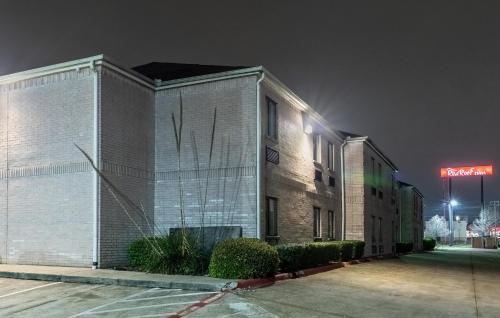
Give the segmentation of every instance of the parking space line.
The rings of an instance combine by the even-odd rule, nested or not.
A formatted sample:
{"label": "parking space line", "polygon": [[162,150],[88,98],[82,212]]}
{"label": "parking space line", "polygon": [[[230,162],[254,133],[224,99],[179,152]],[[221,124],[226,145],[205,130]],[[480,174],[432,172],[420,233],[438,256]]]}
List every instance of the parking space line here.
{"label": "parking space line", "polygon": [[118,302],[127,302],[140,301],[157,299],[170,298],[179,297],[190,296],[203,295],[212,294],[216,294],[220,292],[197,292],[195,293],[188,293],[184,294],[168,295],[158,296],[143,298],[135,298],[131,299],[121,300]]}
{"label": "parking space line", "polygon": [[166,317],[174,314],[176,313],[164,313],[160,314],[153,314],[137,316],[127,317],[128,318],[147,318],[162,317]]}
{"label": "parking space line", "polygon": [[182,289],[171,289],[157,288],[153,288],[151,289],[146,291],[146,293],[160,292],[163,291],[182,291]]}
{"label": "parking space line", "polygon": [[44,285],[38,286],[31,288],[15,292],[3,295],[0,296],[0,298],[4,298],[9,296],[16,295],[22,293],[27,292],[38,289],[54,285],[63,283],[61,282],[55,282],[53,283],[46,284]]}
{"label": "parking space line", "polygon": [[160,304],[152,305],[140,306],[123,308],[113,309],[101,311],[92,311],[84,314],[87,315],[100,314],[113,312],[126,311],[140,309],[151,308],[167,306],[184,305],[185,305],[197,303],[200,301],[196,300],[198,301],[183,302],[173,303]]}
{"label": "parking space line", "polygon": [[92,308],[80,313],[73,315],[67,318],[73,318],[78,317],[83,315],[92,314],[92,311],[114,304],[122,300],[128,299],[145,293],[150,292],[154,290],[158,290],[158,288],[150,288],[152,289],[144,290],[142,291],[128,296],[121,299],[116,300],[112,302],[108,303]]}

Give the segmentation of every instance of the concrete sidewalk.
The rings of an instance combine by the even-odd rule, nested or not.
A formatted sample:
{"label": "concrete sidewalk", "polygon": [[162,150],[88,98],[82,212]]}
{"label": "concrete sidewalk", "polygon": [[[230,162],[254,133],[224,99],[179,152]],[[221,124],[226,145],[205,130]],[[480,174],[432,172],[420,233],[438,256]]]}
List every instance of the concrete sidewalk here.
{"label": "concrete sidewalk", "polygon": [[0,277],[7,278],[38,280],[59,282],[92,284],[107,285],[117,285],[135,287],[180,289],[198,291],[218,291],[229,288],[230,289],[236,287],[237,281],[213,278],[205,276],[174,275],[154,274],[139,272],[102,269],[93,270],[89,268],[61,267],[55,266],[16,265],[6,264],[0,264]]}

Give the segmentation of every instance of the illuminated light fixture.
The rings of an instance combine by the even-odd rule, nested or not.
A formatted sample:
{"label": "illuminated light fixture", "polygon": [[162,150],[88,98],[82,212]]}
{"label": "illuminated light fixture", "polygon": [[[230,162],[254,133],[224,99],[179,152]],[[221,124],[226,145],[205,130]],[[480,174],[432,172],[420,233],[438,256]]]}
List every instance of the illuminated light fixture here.
{"label": "illuminated light fixture", "polygon": [[455,200],[451,200],[450,202],[451,206],[457,206],[459,203]]}
{"label": "illuminated light fixture", "polygon": [[460,216],[457,215],[456,217],[456,221],[460,221]]}
{"label": "illuminated light fixture", "polygon": [[309,134],[310,134],[313,132],[313,128],[311,123],[310,120],[309,116],[306,112],[302,111],[302,117],[303,127],[304,133]]}

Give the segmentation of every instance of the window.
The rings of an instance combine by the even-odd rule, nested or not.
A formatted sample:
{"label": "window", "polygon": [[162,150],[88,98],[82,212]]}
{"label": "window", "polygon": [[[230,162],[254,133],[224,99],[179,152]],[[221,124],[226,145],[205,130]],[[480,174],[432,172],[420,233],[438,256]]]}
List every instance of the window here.
{"label": "window", "polygon": [[278,230],[277,219],[278,215],[277,206],[277,198],[267,197],[266,222],[266,235],[269,236],[278,236]]}
{"label": "window", "polygon": [[320,208],[316,207],[314,207],[313,210],[313,215],[314,213],[313,220],[313,234],[314,238],[320,238],[321,236],[321,219]]}
{"label": "window", "polygon": [[371,191],[372,195],[376,196],[377,194],[376,187],[375,189],[376,184],[375,167],[375,160],[372,156],[371,158],[371,178],[370,182],[371,186]]}
{"label": "window", "polygon": [[313,160],[317,162],[320,162],[321,152],[321,148],[320,144],[321,142],[321,138],[320,134],[314,134],[313,137]]}
{"label": "window", "polygon": [[272,138],[277,139],[277,106],[276,102],[275,102],[269,98],[267,98],[267,113],[268,117],[267,128],[267,136]]}
{"label": "window", "polygon": [[328,211],[328,237],[329,239],[333,239],[334,237],[335,225],[334,216],[334,212],[332,211]]}
{"label": "window", "polygon": [[335,187],[335,178],[331,176],[330,175],[328,179],[329,181],[329,186],[331,187]]}
{"label": "window", "polygon": [[383,241],[382,228],[382,219],[383,218],[379,217],[379,242],[382,242]]}
{"label": "window", "polygon": [[376,227],[375,216],[373,215],[371,216],[372,220],[372,230],[371,232],[372,236],[371,234],[372,243],[375,244],[376,240]]}
{"label": "window", "polygon": [[378,163],[378,173],[377,182],[377,186],[380,187],[382,186],[382,167],[380,163]]}
{"label": "window", "polygon": [[315,175],[314,180],[318,182],[322,182],[322,172],[320,170],[316,169],[315,170]]}
{"label": "window", "polygon": [[329,168],[332,172],[334,169],[334,145],[330,142],[328,142],[328,170]]}
{"label": "window", "polygon": [[394,221],[392,221],[391,230],[392,228],[392,239],[391,237],[392,241],[390,242],[394,243],[396,240],[396,230],[394,225]]}

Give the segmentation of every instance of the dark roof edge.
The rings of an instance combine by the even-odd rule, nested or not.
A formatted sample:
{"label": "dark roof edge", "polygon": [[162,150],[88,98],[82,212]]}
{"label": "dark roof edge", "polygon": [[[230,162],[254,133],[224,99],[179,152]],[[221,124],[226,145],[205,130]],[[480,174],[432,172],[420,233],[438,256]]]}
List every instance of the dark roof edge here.
{"label": "dark roof edge", "polygon": [[349,143],[350,142],[364,142],[384,159],[384,161],[396,171],[398,171],[398,169],[396,165],[382,152],[368,136],[358,137],[353,137],[347,136],[345,140]]}

